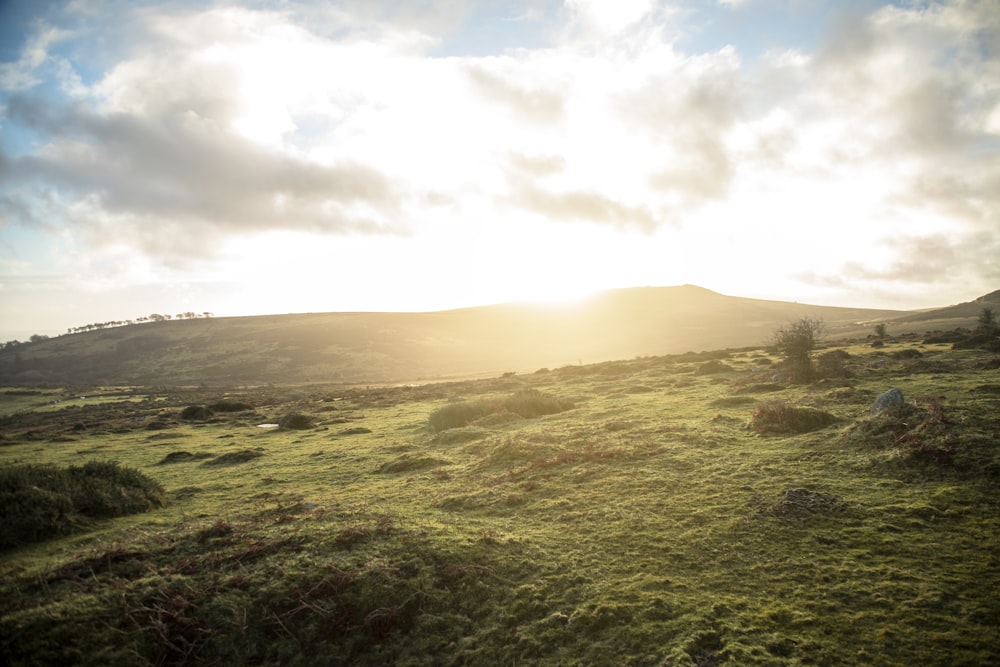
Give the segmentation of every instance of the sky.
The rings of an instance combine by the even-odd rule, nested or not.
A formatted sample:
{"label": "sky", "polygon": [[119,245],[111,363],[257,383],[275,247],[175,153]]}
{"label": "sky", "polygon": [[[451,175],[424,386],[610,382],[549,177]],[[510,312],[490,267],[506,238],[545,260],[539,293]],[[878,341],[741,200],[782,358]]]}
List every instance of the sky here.
{"label": "sky", "polygon": [[734,296],[856,307],[916,309],[968,301],[1000,288],[1000,15],[996,0],[901,2],[801,0],[428,0],[252,1],[0,0],[0,340],[56,334],[85,324],[191,311],[219,316],[332,311],[424,311],[528,299],[557,301],[612,287],[693,284]]}

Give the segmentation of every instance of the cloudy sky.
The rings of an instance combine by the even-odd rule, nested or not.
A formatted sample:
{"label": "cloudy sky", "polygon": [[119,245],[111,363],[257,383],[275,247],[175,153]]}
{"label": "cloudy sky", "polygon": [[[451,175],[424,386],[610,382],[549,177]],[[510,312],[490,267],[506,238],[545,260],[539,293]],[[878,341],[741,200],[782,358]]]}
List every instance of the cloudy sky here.
{"label": "cloudy sky", "polygon": [[431,310],[528,298],[559,299],[602,288],[690,283],[738,296],[827,304],[909,309],[963,302],[1000,288],[1000,14],[996,1],[897,2],[800,0],[383,0],[214,2],[97,0],[0,0],[0,340],[157,313],[210,312],[220,315],[357,310]]}

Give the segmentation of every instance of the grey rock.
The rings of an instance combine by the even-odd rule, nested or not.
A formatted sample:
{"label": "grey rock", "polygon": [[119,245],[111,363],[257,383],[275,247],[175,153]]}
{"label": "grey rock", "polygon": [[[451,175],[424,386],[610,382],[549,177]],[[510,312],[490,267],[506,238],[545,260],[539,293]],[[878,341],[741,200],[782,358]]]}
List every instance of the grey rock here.
{"label": "grey rock", "polygon": [[905,402],[903,392],[897,388],[892,388],[876,397],[871,409],[871,416],[875,416],[885,411],[895,409],[903,406]]}

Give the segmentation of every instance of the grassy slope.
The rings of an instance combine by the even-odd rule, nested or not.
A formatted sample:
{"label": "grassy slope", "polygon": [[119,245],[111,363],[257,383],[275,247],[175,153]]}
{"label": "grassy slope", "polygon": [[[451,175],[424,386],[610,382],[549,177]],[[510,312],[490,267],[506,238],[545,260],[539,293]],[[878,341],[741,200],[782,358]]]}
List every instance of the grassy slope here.
{"label": "grassy slope", "polygon": [[190,320],[151,323],[64,336],[0,352],[0,384],[109,385],[248,385],[274,383],[404,381],[492,374],[632,357],[763,344],[776,327],[805,316],[825,318],[832,336],[868,334],[873,326],[856,324],[897,317],[901,312],[812,306],[728,297],[693,286],[669,288],[640,288],[605,292],[577,305],[559,306],[512,304],[430,313],[335,313]]}
{"label": "grassy slope", "polygon": [[[475,382],[352,391],[318,387],[234,393],[257,409],[206,423],[180,423],[182,406],[221,399],[221,393],[176,390],[6,418],[0,460],[74,463],[98,457],[137,467],[166,486],[173,500],[162,510],[99,524],[90,532],[5,554],[0,561],[0,654],[14,663],[158,664],[232,662],[267,664],[435,664],[835,665],[996,664],[1000,659],[1000,558],[996,549],[1000,532],[997,370],[982,367],[991,356],[927,345],[917,359],[897,359],[892,352],[917,346],[906,342],[880,350],[848,348],[853,377],[804,387],[773,385],[763,351],[730,355],[728,373],[701,375],[698,357],[648,358]],[[539,419],[500,419],[437,434],[427,432],[428,415],[456,400],[503,396],[526,386],[572,399],[577,408]],[[891,385],[927,407],[944,395],[945,420],[914,425],[895,446],[865,431],[873,396]],[[760,436],[745,427],[757,404],[775,398],[824,409],[839,418],[834,426],[801,435]],[[265,431],[254,426],[293,411],[313,415],[321,425],[309,431]],[[239,463],[211,465],[228,452]]]}

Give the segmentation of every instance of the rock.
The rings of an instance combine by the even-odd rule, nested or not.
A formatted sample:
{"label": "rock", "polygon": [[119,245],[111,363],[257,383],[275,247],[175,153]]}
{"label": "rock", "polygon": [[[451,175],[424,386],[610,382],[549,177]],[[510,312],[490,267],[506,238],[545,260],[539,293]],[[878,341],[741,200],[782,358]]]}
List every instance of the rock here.
{"label": "rock", "polygon": [[871,416],[875,416],[885,411],[895,409],[903,406],[905,402],[903,394],[901,390],[897,388],[891,388],[877,397],[874,402],[871,409]]}

